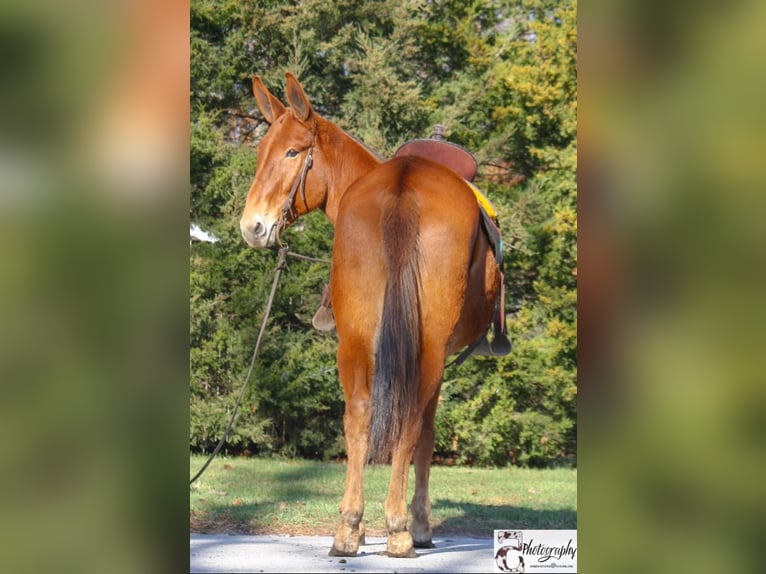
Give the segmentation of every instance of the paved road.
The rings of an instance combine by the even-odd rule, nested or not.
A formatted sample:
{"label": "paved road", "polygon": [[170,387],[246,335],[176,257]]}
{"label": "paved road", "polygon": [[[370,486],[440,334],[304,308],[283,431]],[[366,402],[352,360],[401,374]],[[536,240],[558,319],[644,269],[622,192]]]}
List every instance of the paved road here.
{"label": "paved road", "polygon": [[329,557],[328,552],[333,539],[328,536],[239,536],[190,534],[190,573],[297,573],[301,572],[312,573],[489,573],[496,572],[493,556],[493,542],[491,538],[483,539],[460,537],[434,537],[435,549],[416,549],[419,557],[411,559],[396,559],[378,554],[386,550],[386,539],[367,536],[367,544],[361,547],[357,557],[349,558]]}

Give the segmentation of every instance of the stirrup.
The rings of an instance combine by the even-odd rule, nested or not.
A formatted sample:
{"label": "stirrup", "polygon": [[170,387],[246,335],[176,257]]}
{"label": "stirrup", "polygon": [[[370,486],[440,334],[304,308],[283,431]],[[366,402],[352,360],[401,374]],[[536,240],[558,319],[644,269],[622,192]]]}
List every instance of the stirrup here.
{"label": "stirrup", "polygon": [[312,324],[317,331],[325,332],[332,331],[335,327],[335,322],[332,308],[329,283],[324,286],[319,309],[316,312],[312,318]]}
{"label": "stirrup", "polygon": [[511,342],[503,331],[495,332],[491,342],[487,335],[489,331],[483,337],[479,343],[473,351],[473,354],[481,356],[507,356],[511,351],[512,347]]}
{"label": "stirrup", "polygon": [[330,309],[322,304],[312,318],[312,326],[319,331],[328,332],[335,329],[335,322],[331,307]]}

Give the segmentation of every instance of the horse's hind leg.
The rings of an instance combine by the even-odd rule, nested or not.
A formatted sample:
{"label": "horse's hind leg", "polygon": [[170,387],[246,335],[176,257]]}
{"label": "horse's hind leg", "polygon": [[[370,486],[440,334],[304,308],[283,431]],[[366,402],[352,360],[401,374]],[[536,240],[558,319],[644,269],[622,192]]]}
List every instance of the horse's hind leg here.
{"label": "horse's hind leg", "polygon": [[[431,459],[434,446],[434,422],[443,371],[443,358],[433,358],[433,363],[425,359],[418,397],[418,408],[406,425],[399,442],[394,449],[392,459],[392,470],[388,496],[385,503],[386,523],[388,534],[388,555],[396,557],[416,557],[414,547],[425,548],[433,548],[432,533],[429,522],[431,504],[428,493]],[[406,496],[410,462],[414,460],[416,483],[412,503],[413,522],[407,531],[407,517]]]}
{"label": "horse's hind leg", "polygon": [[420,437],[417,443],[414,454],[415,478],[415,489],[411,504],[412,522],[410,530],[414,542],[414,546],[420,548],[434,548],[430,523],[431,502],[429,496],[429,486],[430,470],[433,453],[435,436],[434,432],[435,414],[438,402],[438,389],[426,407],[423,417]]}
{"label": "horse's hind leg", "polygon": [[359,359],[359,355],[345,345],[338,343],[338,361],[339,377],[343,386],[346,403],[344,418],[344,431],[348,458],[345,491],[340,506],[340,515],[341,521],[334,539],[333,546],[329,552],[329,556],[356,556],[359,545],[364,543],[364,527],[362,521],[364,511],[363,472],[368,450],[370,414],[369,385],[367,365]]}
{"label": "horse's hind leg", "polygon": [[398,444],[394,447],[392,455],[391,474],[388,495],[385,502],[385,519],[388,536],[387,543],[387,554],[392,557],[416,557],[412,535],[407,529],[407,513],[406,496],[409,466],[412,459],[416,440],[420,430],[419,425],[419,420],[408,421],[403,431]]}

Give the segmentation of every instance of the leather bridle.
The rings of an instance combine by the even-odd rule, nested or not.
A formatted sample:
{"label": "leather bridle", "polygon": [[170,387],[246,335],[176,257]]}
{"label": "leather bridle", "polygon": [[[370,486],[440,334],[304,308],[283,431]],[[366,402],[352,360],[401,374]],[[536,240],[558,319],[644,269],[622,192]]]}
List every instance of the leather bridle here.
{"label": "leather bridle", "polygon": [[279,220],[276,226],[276,239],[278,244],[282,245],[280,238],[280,231],[286,226],[288,214],[295,215],[294,206],[295,200],[299,188],[301,192],[301,197],[307,210],[308,206],[305,193],[306,179],[308,170],[313,166],[313,149],[315,145],[317,128],[317,124],[314,120],[312,131],[312,138],[299,173],[293,184],[286,200],[283,206]]}

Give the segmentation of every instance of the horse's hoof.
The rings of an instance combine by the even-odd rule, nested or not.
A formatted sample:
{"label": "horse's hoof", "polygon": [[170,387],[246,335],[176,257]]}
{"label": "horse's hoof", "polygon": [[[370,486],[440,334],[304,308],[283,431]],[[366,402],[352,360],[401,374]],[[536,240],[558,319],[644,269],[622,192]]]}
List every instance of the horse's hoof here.
{"label": "horse's hoof", "polygon": [[364,536],[364,529],[362,525],[361,532],[359,527],[354,528],[342,523],[339,527],[333,541],[333,545],[329,553],[330,556],[336,556],[351,557],[356,556],[359,547],[360,541]]}
{"label": "horse's hoof", "polygon": [[394,533],[388,535],[387,550],[388,557],[403,558],[415,558],[417,555],[414,549],[413,539],[408,531]]}
{"label": "horse's hoof", "polygon": [[357,556],[357,550],[352,551],[348,551],[337,548],[333,545],[328,554],[329,556],[338,557],[353,557]]}
{"label": "horse's hoof", "polygon": [[413,520],[409,530],[416,548],[436,548],[432,541],[432,531],[427,520],[423,521]]}
{"label": "horse's hoof", "polygon": [[402,553],[394,553],[390,551],[386,552],[387,556],[393,558],[417,558],[417,554],[412,547],[408,552]]}

